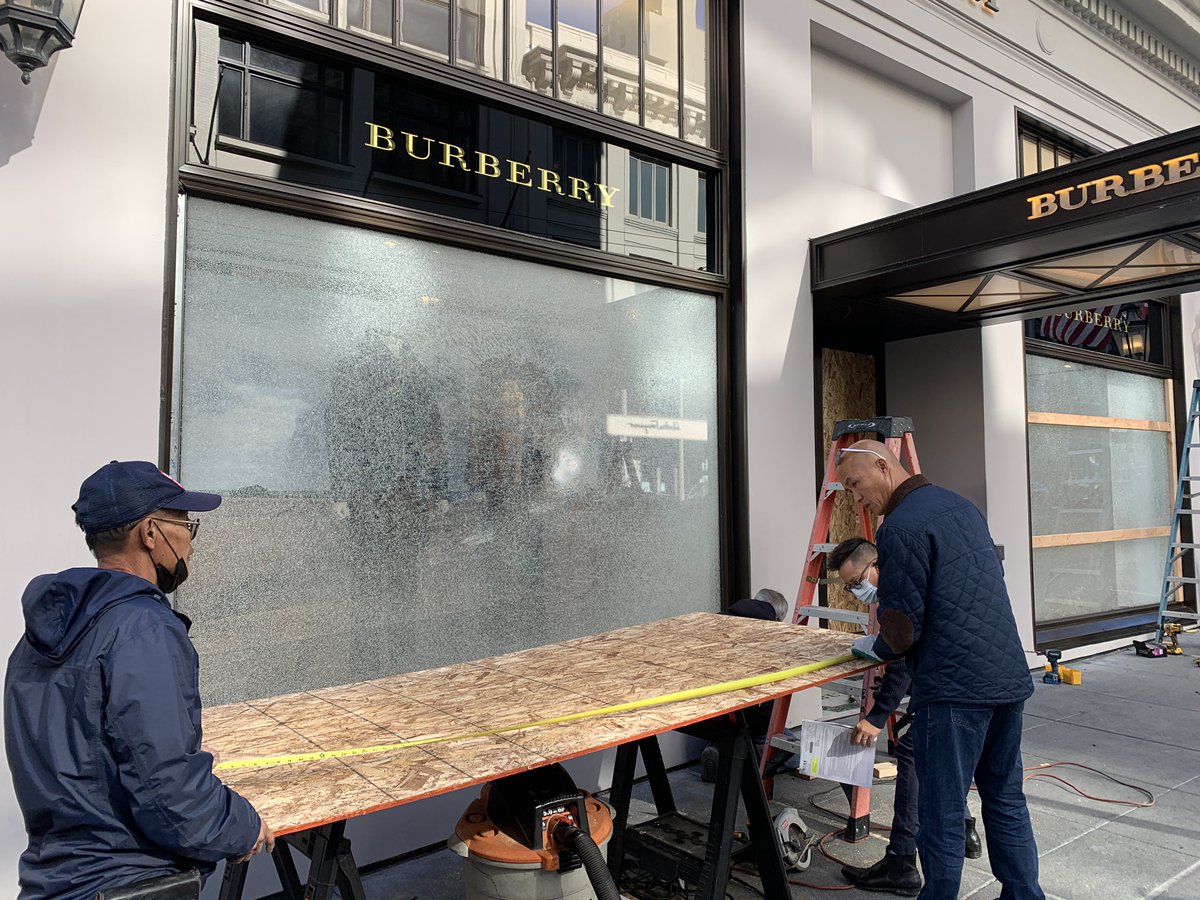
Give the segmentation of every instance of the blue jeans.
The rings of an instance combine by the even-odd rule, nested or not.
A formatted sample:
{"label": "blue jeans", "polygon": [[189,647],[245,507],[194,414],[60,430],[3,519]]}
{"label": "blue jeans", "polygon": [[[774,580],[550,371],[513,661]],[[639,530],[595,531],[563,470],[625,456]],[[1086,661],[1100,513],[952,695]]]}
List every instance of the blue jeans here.
{"label": "blue jeans", "polygon": [[[916,773],[912,733],[914,728],[908,727],[904,731],[893,747],[897,770],[890,837],[887,852],[895,855],[912,856],[917,854],[917,838],[919,823],[919,780]],[[971,817],[969,806],[964,803],[963,814],[964,820]]]}
{"label": "blue jeans", "polygon": [[910,725],[897,741],[894,748],[897,770],[890,837],[887,853],[904,856],[911,856],[917,853],[919,779],[916,774],[912,742],[912,735],[915,725]]}
{"label": "blue jeans", "polygon": [[912,728],[916,770],[920,784],[918,801],[920,824],[917,841],[925,883],[918,900],[956,900],[959,894],[965,841],[963,807],[973,776],[980,795],[985,833],[992,873],[1002,885],[1000,900],[1046,900],[1038,882],[1038,856],[1022,785],[1023,771],[1020,751],[1023,703],[987,707],[932,703],[916,711]]}

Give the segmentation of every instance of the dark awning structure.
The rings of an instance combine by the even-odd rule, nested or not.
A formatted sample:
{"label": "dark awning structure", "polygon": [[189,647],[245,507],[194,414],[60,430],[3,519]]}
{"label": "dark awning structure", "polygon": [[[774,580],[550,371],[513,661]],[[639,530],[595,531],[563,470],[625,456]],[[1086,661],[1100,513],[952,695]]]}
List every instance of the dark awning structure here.
{"label": "dark awning structure", "polygon": [[1200,285],[1200,128],[1194,128],[811,240],[812,283],[818,326],[860,323],[890,339],[975,326],[984,322],[1022,318],[1067,309],[1096,308],[1115,299],[1162,296]]}

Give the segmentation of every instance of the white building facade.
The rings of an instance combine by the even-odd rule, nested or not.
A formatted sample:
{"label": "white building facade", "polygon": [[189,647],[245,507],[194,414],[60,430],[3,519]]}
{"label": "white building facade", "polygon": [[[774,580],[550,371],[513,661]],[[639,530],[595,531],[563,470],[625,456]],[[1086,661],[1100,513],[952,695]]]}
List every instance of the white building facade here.
{"label": "white building facade", "polygon": [[[822,419],[822,375],[838,377],[838,366],[865,367],[879,405],[851,404],[832,417],[912,416],[923,469],[933,480],[962,493],[983,508],[1003,556],[1014,610],[1026,646],[1106,646],[1114,614],[1158,603],[1178,450],[1165,434],[1126,453],[1110,448],[1098,421],[1076,431],[1042,424],[1043,410],[1115,418],[1123,378],[1148,398],[1138,416],[1162,426],[1176,414],[1163,396],[1186,398],[1196,371],[1194,299],[1184,294],[1172,368],[1139,377],[1083,363],[1046,362],[1026,323],[1008,322],[956,333],[894,340],[860,317],[833,328],[814,327],[809,255],[799,252],[809,239],[1017,178],[1022,172],[1022,135],[1030,127],[1096,153],[1195,126],[1200,102],[1194,77],[1196,9],[1189,3],[1138,3],[1136,11],[1105,2],[908,2],[877,4],[833,1],[746,6],[746,65],[747,351],[749,479],[754,583],[798,585],[805,537],[795,530],[814,510],[813,475],[827,448],[812,438]],[[1050,459],[1057,450],[1086,460],[1080,472],[1065,472]],[[1154,509],[1133,508],[1133,495],[1153,484]],[[1081,501],[1075,480],[1097,481]],[[1105,394],[1111,407],[1082,399],[1088,393]],[[1045,393],[1081,394],[1049,405]],[[843,352],[823,364],[823,347]]]}
{"label": "white building facade", "polygon": [[[0,451],[10,503],[2,533],[0,643],[16,644],[24,630],[18,598],[31,576],[91,562],[69,512],[81,479],[109,459],[156,458],[198,489],[220,489],[231,498],[202,536],[190,604],[211,702],[241,699],[440,664],[728,603],[761,586],[797,592],[814,506],[824,413],[911,415],[925,472],[980,504],[1003,551],[1012,607],[1029,651],[1054,639],[1056,623],[1094,622],[1067,641],[1088,651],[1111,645],[1110,613],[1156,601],[1161,560],[1162,509],[1123,504],[1129,480],[1088,487],[1113,520],[1091,525],[1077,512],[1044,526],[1038,508],[1076,509],[1056,492],[1037,493],[1041,446],[1058,442],[1088,464],[1066,479],[1094,480],[1098,457],[1031,417],[1038,355],[1021,321],[891,341],[857,319],[831,330],[814,317],[809,239],[1019,177],[1022,122],[1078,152],[1109,150],[1196,125],[1200,104],[1200,13],[1191,0],[1138,3],[1137,14],[1101,0],[754,0],[726,2],[457,3],[457,66],[436,48],[446,2],[403,0],[372,21],[371,4],[230,0],[146,4],[88,0],[76,43],[23,86],[16,68],[0,63],[0,230]],[[513,178],[492,182],[481,156],[472,181],[427,181],[383,161],[358,120],[337,140],[345,155],[280,149],[260,132],[250,84],[314,49],[320,108],[434,110],[423,91],[468,92],[488,78],[531,95],[528,122],[514,93],[428,112],[430,127],[471,136],[454,146],[518,165]],[[1050,409],[1055,414],[1173,422],[1179,388],[1196,378],[1200,307],[1187,295],[1165,301],[1170,359],[1156,370],[1078,364],[1079,391],[1126,397],[1129,409]],[[447,832],[467,801],[457,794],[354,823],[360,865],[431,843],[431,821]],[[26,839],[8,778],[0,778],[0,895],[15,894],[17,857]],[[1151,460],[1146,483],[1172,482],[1173,434],[1151,429],[1159,443],[1105,451]],[[540,168],[616,191],[612,212],[533,179]],[[1066,558],[1056,536],[1142,529],[1155,535],[1094,541],[1090,556]],[[372,458],[345,448],[384,446],[389,471],[425,473],[372,492]],[[874,392],[856,408],[833,388],[846,370]],[[418,585],[420,629],[413,608],[386,606],[389,585]],[[431,234],[422,219],[480,224],[480,247],[447,226]],[[396,552],[369,543],[380,532],[420,536]],[[580,768],[581,781],[605,782],[606,757]],[[714,51],[726,34],[742,36],[728,56],[731,78]],[[541,223],[504,243],[512,217]],[[269,864],[256,864],[252,886],[270,890]],[[358,71],[387,72],[367,95]],[[222,110],[236,77],[243,105]],[[272,184],[303,185],[286,204]],[[300,654],[334,634],[330,653]],[[373,409],[369,428],[344,410]],[[371,598],[351,609],[328,596]],[[567,606],[560,597],[611,597]],[[275,52],[274,70],[250,58]],[[1111,589],[1105,572],[1131,575]]]}

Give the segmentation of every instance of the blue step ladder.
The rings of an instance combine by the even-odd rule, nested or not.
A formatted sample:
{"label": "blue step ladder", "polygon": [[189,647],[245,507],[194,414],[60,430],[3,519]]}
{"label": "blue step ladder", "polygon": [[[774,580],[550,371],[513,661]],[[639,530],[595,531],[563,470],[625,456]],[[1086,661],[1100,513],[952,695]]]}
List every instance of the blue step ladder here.
{"label": "blue step ladder", "polygon": [[[1200,549],[1200,543],[1195,542],[1195,532],[1200,529],[1200,520],[1192,519],[1193,542],[1183,542],[1180,538],[1180,525],[1183,516],[1200,516],[1200,506],[1193,506],[1193,500],[1200,497],[1200,489],[1193,490],[1192,486],[1200,482],[1200,475],[1193,475],[1189,469],[1193,451],[1200,450],[1196,425],[1200,415],[1200,380],[1196,380],[1193,386],[1178,474],[1178,484],[1174,507],[1162,589],[1156,622],[1156,641],[1162,642],[1167,621],[1200,623],[1200,613],[1168,608],[1171,603],[1183,603],[1182,596],[1176,598],[1185,584],[1199,585],[1200,578],[1174,574],[1176,565],[1184,560],[1195,561],[1195,550]],[[1197,571],[1193,564],[1192,571]]]}

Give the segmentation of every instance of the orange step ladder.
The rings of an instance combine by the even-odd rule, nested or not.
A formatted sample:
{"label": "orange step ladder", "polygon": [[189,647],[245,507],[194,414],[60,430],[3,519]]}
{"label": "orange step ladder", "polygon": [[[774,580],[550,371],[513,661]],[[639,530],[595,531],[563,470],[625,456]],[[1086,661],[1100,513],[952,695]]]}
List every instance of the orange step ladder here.
{"label": "orange step ladder", "polygon": [[[920,468],[914,443],[912,419],[904,417],[878,417],[871,419],[840,420],[835,424],[817,504],[803,575],[792,619],[794,625],[807,625],[810,618],[851,622],[863,625],[867,634],[878,634],[878,625],[874,603],[866,613],[814,605],[826,554],[837,545],[830,542],[830,528],[838,494],[845,489],[836,476],[840,452],[863,438],[876,438],[883,441],[911,474],[920,474]],[[870,789],[854,786],[850,793],[850,811],[843,837],[846,841],[857,842],[867,838],[870,830]],[[785,728],[790,702],[790,695],[775,702],[761,765],[765,773],[771,755],[786,746],[787,737],[778,737]],[[864,672],[859,717],[865,716],[873,702],[876,680],[883,675],[884,666],[876,666]],[[874,542],[876,525],[866,510],[858,506],[860,536]],[[894,720],[889,725],[889,736],[894,740]]]}

